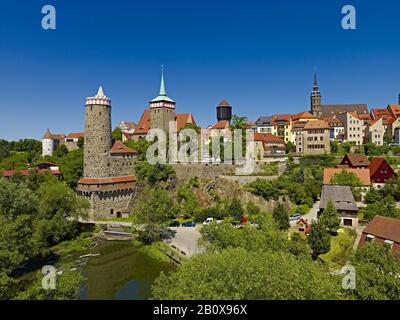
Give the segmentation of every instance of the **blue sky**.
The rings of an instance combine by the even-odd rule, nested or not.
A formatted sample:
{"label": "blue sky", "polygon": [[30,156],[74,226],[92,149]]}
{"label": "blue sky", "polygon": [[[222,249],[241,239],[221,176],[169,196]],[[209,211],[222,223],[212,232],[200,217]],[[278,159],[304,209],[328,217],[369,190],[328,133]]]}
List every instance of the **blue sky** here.
{"label": "blue sky", "polygon": [[[259,115],[308,111],[314,66],[318,67],[318,74],[323,103],[367,103],[371,107],[379,107],[396,102],[400,89],[400,2],[393,0],[302,1],[202,0],[135,1],[53,0],[0,0],[0,139],[40,138],[48,127],[54,132],[67,133],[84,129],[84,97],[95,94],[100,83],[113,102],[113,123],[117,124],[120,120],[138,120],[148,101],[155,97],[159,88],[160,66],[164,64],[167,94],[177,102],[177,112],[192,112],[200,125],[204,126],[215,122],[215,108],[221,99],[227,99],[234,108],[234,112],[255,121]],[[47,32],[41,28],[41,7],[46,4],[53,4],[57,10],[57,30]],[[342,30],[341,25],[341,7],[347,4],[355,5],[357,12],[357,30]]]}

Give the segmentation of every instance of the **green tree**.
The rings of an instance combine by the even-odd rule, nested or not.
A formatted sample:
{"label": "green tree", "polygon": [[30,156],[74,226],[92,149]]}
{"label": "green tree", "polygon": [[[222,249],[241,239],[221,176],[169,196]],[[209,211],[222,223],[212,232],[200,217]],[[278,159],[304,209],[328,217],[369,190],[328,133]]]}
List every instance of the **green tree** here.
{"label": "green tree", "polygon": [[152,143],[148,141],[144,138],[140,138],[137,140],[128,140],[124,142],[124,144],[138,152],[138,155],[137,160],[140,161],[146,161],[146,156],[147,150],[151,144]]}
{"label": "green tree", "polygon": [[68,154],[68,152],[69,152],[67,148],[64,144],[60,144],[56,149],[57,150],[55,150],[53,155],[56,157],[61,158]]}
{"label": "green tree", "polygon": [[363,213],[364,220],[368,222],[372,220],[376,215],[380,215],[390,217],[396,218],[400,218],[400,210],[396,208],[396,203],[395,199],[391,196],[390,195],[385,197],[385,198],[381,200],[367,205],[368,206],[364,208],[360,211]]}
{"label": "green tree", "polygon": [[332,233],[336,233],[339,228],[341,223],[341,219],[333,203],[330,199],[327,204],[327,206],[323,211],[319,219],[320,224],[327,230]]}
{"label": "green tree", "polygon": [[84,137],[79,137],[78,140],[77,144],[78,148],[82,149],[83,147],[84,149]]}
{"label": "green tree", "polygon": [[320,265],[309,259],[304,259],[285,252],[275,252],[270,250],[262,251],[250,251],[240,248],[223,250],[219,253],[208,253],[197,255],[180,266],[176,272],[167,275],[163,274],[153,284],[152,290],[154,299],[179,300],[293,300],[302,299],[306,300],[319,299],[341,299],[342,295],[338,279],[331,275]]}
{"label": "green tree", "polygon": [[121,141],[122,139],[122,132],[121,128],[117,127],[112,131],[112,138],[115,140]]}
{"label": "green tree", "polygon": [[330,236],[324,225],[323,225],[319,222],[314,222],[312,225],[312,229],[310,234],[308,238],[307,237],[308,243],[313,253],[313,259],[317,259],[319,255],[329,252],[330,248]]}
{"label": "green tree", "polygon": [[247,204],[246,210],[247,208],[247,213],[251,215],[256,215],[260,214],[261,210],[260,207],[251,201],[250,200]]}
{"label": "green tree", "polygon": [[52,290],[47,290],[43,289],[42,285],[42,281],[43,275],[39,271],[34,283],[25,290],[21,292],[17,295],[16,300],[79,300],[79,289],[80,285],[83,280],[83,276],[79,273],[81,272],[67,270],[61,274],[57,274],[56,279],[56,289]]}
{"label": "green tree", "polygon": [[356,299],[363,300],[400,300],[400,277],[398,276],[400,273],[400,255],[393,252],[384,246],[378,244],[370,243],[356,251],[350,262],[356,269],[356,290],[354,290],[353,294]]}
{"label": "green tree", "polygon": [[176,175],[175,171],[171,165],[158,164],[152,165],[145,161],[137,161],[134,166],[136,175],[139,183],[149,183],[150,185],[154,185],[159,182],[167,182],[175,179]]}
{"label": "green tree", "polygon": [[290,227],[288,211],[285,206],[281,203],[278,203],[276,207],[274,208],[273,213],[273,217],[278,229],[281,230],[288,230]]}
{"label": "green tree", "polygon": [[227,208],[227,214],[237,220],[239,220],[243,217],[244,213],[244,211],[241,203],[239,199],[235,198],[234,197]]}
{"label": "green tree", "polygon": [[84,160],[83,149],[79,149],[70,152],[61,158],[59,162],[60,162],[61,177],[63,181],[65,181],[69,187],[75,189],[79,180],[83,177],[84,165]]}
{"label": "green tree", "polygon": [[171,218],[175,218],[174,213],[171,209],[173,204],[166,190],[159,188],[154,188],[146,187],[141,192],[135,202],[133,210],[133,216],[136,223],[144,225],[139,230],[139,236],[142,241],[146,243],[149,243],[157,241],[161,239],[161,231],[167,227],[167,223]]}
{"label": "green tree", "polygon": [[16,184],[11,182],[4,179],[0,179],[0,214],[7,218],[10,221],[14,221],[18,216],[23,214],[34,215],[38,212],[38,198],[33,191],[29,189],[23,184]]}
{"label": "green tree", "polygon": [[286,149],[285,147],[286,153],[287,154],[288,154],[296,152],[296,145],[294,144],[290,141],[289,140],[286,144]]}
{"label": "green tree", "polygon": [[234,115],[232,116],[231,125],[231,129],[244,129],[248,120],[248,118],[244,116]]}

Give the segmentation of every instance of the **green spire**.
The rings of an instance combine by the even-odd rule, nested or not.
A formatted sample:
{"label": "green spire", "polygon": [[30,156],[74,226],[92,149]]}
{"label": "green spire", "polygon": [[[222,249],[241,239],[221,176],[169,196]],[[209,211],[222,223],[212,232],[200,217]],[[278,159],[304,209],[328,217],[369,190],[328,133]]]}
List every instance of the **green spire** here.
{"label": "green spire", "polygon": [[171,102],[175,102],[167,96],[165,88],[164,75],[163,69],[164,71],[163,65],[161,68],[161,78],[160,91],[158,96],[150,102],[166,101]]}
{"label": "green spire", "polygon": [[159,95],[162,96],[166,96],[165,84],[164,81],[163,70],[163,66],[161,66],[161,78],[160,93]]}

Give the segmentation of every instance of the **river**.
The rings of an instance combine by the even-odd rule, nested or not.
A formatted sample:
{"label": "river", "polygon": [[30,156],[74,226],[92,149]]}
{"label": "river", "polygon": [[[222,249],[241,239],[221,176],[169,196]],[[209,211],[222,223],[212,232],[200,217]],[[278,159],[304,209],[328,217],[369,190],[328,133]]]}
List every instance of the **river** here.
{"label": "river", "polygon": [[82,273],[86,279],[82,284],[80,291],[80,299],[87,300],[145,300],[151,297],[151,285],[163,270],[164,273],[175,270],[175,264],[161,261],[150,256],[130,241],[105,241],[95,248],[90,250],[90,254],[100,254],[100,256],[94,256],[89,258],[83,268]]}

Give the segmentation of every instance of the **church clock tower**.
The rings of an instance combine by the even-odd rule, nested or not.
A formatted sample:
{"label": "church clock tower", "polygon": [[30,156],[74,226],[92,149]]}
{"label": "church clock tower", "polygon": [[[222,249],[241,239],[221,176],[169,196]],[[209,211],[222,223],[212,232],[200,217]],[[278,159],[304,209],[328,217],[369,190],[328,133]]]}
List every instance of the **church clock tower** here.
{"label": "church clock tower", "polygon": [[166,95],[165,85],[164,83],[163,68],[162,70],[161,79],[160,92],[158,96],[150,102],[150,123],[151,129],[161,129],[165,131],[163,132],[168,132],[169,128],[169,121],[175,121],[176,115],[176,103]]}
{"label": "church clock tower", "polygon": [[321,95],[317,81],[317,75],[315,71],[314,78],[314,83],[313,90],[311,94],[311,112],[314,116],[318,116],[318,117],[322,116],[321,99]]}

